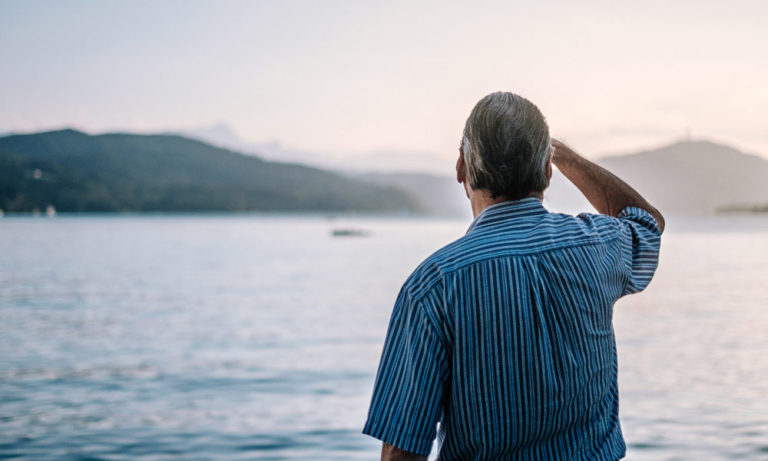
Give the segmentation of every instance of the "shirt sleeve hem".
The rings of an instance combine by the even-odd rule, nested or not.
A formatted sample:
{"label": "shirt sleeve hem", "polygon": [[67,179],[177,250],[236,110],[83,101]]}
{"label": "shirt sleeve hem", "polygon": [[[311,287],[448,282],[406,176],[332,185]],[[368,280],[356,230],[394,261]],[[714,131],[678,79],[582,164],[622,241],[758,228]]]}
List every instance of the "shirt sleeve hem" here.
{"label": "shirt sleeve hem", "polygon": [[433,440],[419,440],[417,437],[406,434],[399,434],[395,432],[390,428],[375,421],[369,420],[363,429],[362,433],[377,439],[383,442],[403,450],[423,456],[429,456],[431,449]]}

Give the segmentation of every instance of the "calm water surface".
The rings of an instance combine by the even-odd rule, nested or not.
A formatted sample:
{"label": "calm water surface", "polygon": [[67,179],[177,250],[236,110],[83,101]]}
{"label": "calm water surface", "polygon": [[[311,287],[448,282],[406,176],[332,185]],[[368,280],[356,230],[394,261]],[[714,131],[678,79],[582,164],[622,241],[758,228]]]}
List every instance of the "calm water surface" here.
{"label": "calm water surface", "polygon": [[[391,308],[401,283],[423,257],[464,233],[469,222],[405,219],[225,216],[147,217],[92,217],[8,218],[0,219],[0,458],[57,459],[148,459],[373,460],[378,458],[379,443],[360,434]],[[630,460],[768,459],[768,219],[761,217],[672,220],[662,243],[662,259],[656,278],[647,291],[618,301],[615,314],[620,366],[621,415]],[[330,231],[337,226],[363,228],[371,234],[361,238],[333,238]]]}

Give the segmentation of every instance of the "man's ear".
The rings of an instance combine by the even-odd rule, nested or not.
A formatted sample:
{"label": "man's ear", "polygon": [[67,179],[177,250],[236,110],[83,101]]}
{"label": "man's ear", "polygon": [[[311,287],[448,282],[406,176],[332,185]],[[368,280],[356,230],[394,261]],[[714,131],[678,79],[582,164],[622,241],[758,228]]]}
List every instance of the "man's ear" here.
{"label": "man's ear", "polygon": [[456,166],[457,180],[460,183],[464,183],[466,179],[466,168],[464,160],[463,150],[460,149],[459,156],[457,160]]}
{"label": "man's ear", "polygon": [[553,175],[552,166],[552,158],[550,155],[550,158],[548,162],[547,163],[547,184],[549,185],[550,181],[551,183],[552,173]]}

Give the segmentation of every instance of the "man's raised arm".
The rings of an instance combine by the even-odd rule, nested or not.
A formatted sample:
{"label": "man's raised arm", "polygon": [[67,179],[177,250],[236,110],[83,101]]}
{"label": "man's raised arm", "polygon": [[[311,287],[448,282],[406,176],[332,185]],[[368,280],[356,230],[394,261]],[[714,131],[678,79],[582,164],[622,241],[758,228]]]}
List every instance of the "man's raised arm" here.
{"label": "man's raised arm", "polygon": [[622,209],[628,206],[632,206],[640,208],[651,214],[657,222],[660,232],[663,232],[665,224],[664,219],[660,212],[630,186],[615,175],[578,154],[562,142],[553,139],[552,144],[554,148],[552,162],[583,194],[599,213],[616,217]]}

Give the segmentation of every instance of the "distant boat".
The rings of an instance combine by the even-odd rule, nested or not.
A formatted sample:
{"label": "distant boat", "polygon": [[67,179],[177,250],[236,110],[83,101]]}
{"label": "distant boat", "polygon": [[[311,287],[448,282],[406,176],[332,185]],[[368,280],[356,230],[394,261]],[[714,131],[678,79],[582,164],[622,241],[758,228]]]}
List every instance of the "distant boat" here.
{"label": "distant boat", "polygon": [[46,215],[51,218],[56,216],[56,214],[57,214],[54,206],[52,205],[48,205],[46,209]]}
{"label": "distant boat", "polygon": [[347,228],[337,228],[332,230],[332,236],[337,237],[362,237],[370,235],[367,231],[361,229]]}

